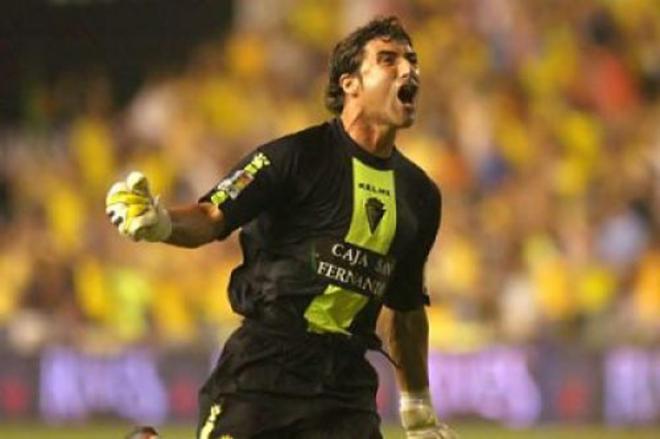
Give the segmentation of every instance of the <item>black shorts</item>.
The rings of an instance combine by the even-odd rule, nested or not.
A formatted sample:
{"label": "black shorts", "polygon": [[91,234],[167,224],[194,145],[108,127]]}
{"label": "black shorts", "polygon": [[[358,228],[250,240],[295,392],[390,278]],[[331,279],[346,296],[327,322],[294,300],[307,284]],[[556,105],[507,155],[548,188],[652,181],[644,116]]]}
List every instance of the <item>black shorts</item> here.
{"label": "black shorts", "polygon": [[222,439],[226,437],[233,439],[380,439],[380,417],[376,413],[339,408],[331,402],[318,398],[306,400],[298,398],[278,397],[267,395],[253,395],[248,397],[226,396],[205,407],[206,418],[198,426],[198,439]]}
{"label": "black shorts", "polygon": [[380,418],[376,409],[375,397],[378,385],[376,372],[364,357],[365,349],[348,346],[337,339],[318,335],[290,336],[244,323],[228,340],[215,369],[200,391],[199,400],[200,410],[198,438],[205,439],[228,437],[233,439],[262,438],[314,438],[363,439],[380,438]]}

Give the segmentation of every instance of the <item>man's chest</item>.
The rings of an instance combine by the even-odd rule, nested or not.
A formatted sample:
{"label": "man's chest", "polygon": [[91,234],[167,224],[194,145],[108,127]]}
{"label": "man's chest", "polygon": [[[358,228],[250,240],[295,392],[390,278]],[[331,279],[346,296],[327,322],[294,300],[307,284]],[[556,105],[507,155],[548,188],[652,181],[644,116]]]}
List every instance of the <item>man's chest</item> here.
{"label": "man's chest", "polygon": [[413,244],[419,228],[420,214],[417,201],[419,197],[410,181],[397,169],[380,169],[368,165],[355,158],[348,158],[339,165],[318,167],[296,183],[291,203],[282,209],[291,234],[300,236],[330,238],[337,242],[344,242],[359,249],[379,255],[393,257],[401,257]]}

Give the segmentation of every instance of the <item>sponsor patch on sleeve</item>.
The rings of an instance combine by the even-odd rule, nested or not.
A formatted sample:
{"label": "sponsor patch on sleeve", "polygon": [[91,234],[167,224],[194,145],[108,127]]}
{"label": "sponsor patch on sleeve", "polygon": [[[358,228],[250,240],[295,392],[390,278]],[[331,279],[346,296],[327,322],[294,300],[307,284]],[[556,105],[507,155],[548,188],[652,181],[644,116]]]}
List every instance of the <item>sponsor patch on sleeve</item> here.
{"label": "sponsor patch on sleeve", "polygon": [[270,161],[265,154],[258,152],[245,167],[236,171],[229,177],[220,182],[211,196],[211,201],[218,206],[222,204],[228,199],[236,199],[244,189],[250,185],[254,180],[256,175],[265,167],[270,165]]}

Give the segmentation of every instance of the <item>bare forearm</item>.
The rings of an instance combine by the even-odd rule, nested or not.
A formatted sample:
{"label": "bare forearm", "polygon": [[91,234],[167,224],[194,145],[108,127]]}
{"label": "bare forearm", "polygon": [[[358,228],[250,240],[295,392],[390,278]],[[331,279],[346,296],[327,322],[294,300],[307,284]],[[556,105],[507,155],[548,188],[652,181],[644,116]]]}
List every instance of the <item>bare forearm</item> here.
{"label": "bare forearm", "polygon": [[184,206],[174,207],[167,210],[172,220],[172,233],[165,241],[166,243],[177,246],[190,248],[194,248],[213,241],[220,235],[224,226],[222,211],[212,204],[208,203],[202,203]]}
{"label": "bare forearm", "polygon": [[399,405],[399,411],[402,425],[405,429],[407,438],[457,439],[457,435],[449,428],[438,420],[429,390],[428,369],[427,363],[428,357],[428,322],[425,308],[408,312],[398,312],[384,307],[379,320],[379,330],[389,349],[391,355],[397,364],[396,377],[400,392]]}
{"label": "bare forearm", "polygon": [[391,356],[398,366],[396,370],[396,377],[399,387],[403,391],[418,391],[428,388],[428,369],[427,365],[428,355],[428,322],[425,310],[421,309],[407,312],[395,311],[385,307],[382,312],[379,323],[381,336]]}

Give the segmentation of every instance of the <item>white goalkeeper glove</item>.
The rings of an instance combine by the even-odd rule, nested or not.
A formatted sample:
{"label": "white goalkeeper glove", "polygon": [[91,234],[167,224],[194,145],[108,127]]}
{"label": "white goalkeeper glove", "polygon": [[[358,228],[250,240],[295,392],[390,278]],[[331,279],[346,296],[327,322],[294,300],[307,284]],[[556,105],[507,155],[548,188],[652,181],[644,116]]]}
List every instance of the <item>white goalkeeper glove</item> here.
{"label": "white goalkeeper glove", "polygon": [[433,408],[429,391],[425,390],[416,392],[401,392],[399,409],[402,425],[405,431],[407,439],[458,439],[458,436],[447,426],[439,421]]}
{"label": "white goalkeeper glove", "polygon": [[158,198],[151,195],[147,178],[142,173],[134,171],[130,173],[126,180],[115,183],[110,189],[106,198],[106,213],[117,228],[120,234],[136,241],[143,240],[154,242],[163,241],[170,236],[172,229],[172,223],[169,214],[165,208],[160,205]]}

